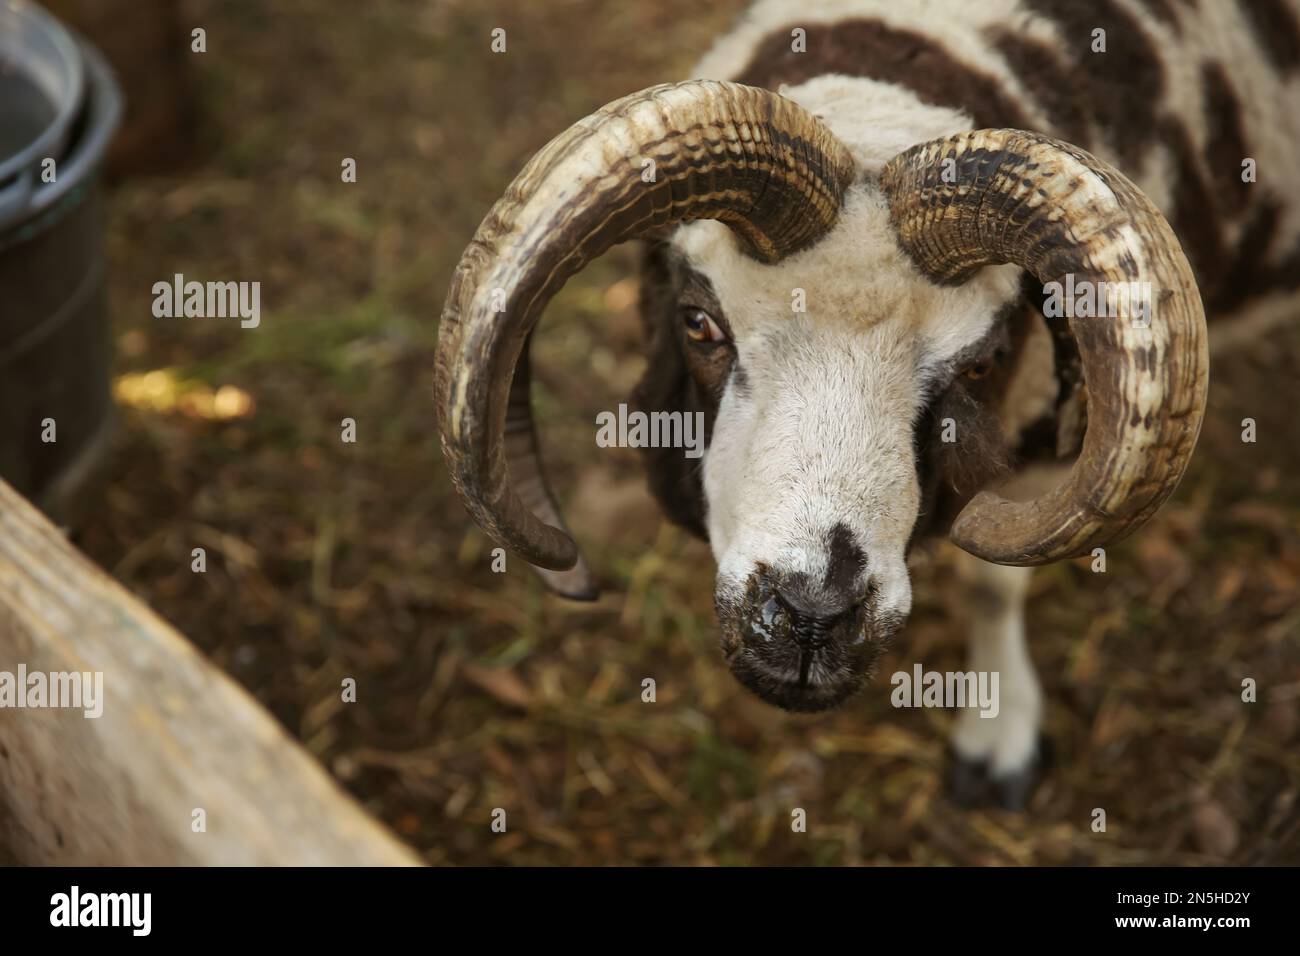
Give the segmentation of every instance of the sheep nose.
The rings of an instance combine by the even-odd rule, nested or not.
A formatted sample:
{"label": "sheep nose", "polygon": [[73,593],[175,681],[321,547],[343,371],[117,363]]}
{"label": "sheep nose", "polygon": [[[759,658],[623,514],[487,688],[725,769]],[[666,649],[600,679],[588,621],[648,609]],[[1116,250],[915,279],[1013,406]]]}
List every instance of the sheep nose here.
{"label": "sheep nose", "polygon": [[801,645],[813,649],[823,646],[829,639],[836,624],[860,604],[856,596],[833,594],[820,594],[813,596],[798,588],[776,588],[772,598],[789,617],[791,624],[791,635]]}

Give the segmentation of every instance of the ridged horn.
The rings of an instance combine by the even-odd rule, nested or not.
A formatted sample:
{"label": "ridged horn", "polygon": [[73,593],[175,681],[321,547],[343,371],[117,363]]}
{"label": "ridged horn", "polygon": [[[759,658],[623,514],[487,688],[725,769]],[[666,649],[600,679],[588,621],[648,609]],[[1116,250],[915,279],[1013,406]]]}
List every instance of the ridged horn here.
{"label": "ridged horn", "polygon": [[659,227],[686,220],[716,219],[727,223],[754,257],[771,263],[814,242],[833,226],[855,167],[846,147],[808,111],[770,91],[719,81],[695,81],[653,87],[613,102],[565,131],[535,155],[484,219],[456,269],[443,312],[437,354],[436,387],[442,446],[454,483],[475,520],[496,541],[540,567],[551,586],[573,597],[594,597],[594,584],[560,518],[539,460],[527,392],[525,342],[548,301],[574,273],[615,244]]}
{"label": "ridged horn", "polygon": [[1178,485],[1192,455],[1205,410],[1208,381],[1207,337],[1202,303],[1190,266],[1167,221],[1145,195],[1119,171],[1076,147],[1037,134],[988,128],[914,146],[897,156],[883,169],[882,184],[903,246],[923,272],[939,282],[959,283],[983,265],[1015,262],[1043,282],[1105,283],[1139,283],[1124,289],[1149,289],[1147,324],[1139,315],[1069,318],[1069,328],[1078,346],[1087,398],[1087,427],[1080,453],[1066,480],[1047,494],[1026,502],[1012,502],[985,490],[968,503],[949,532],[955,544],[985,560],[1007,565],[1035,565],[1082,554],[1122,538],[1145,522]]}

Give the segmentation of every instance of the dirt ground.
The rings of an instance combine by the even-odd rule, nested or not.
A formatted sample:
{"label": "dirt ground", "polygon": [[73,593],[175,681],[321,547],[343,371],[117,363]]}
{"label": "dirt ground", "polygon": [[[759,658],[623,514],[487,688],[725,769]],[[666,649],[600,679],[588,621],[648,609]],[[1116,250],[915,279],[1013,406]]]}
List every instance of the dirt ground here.
{"label": "dirt ground", "polygon": [[[546,316],[536,350],[536,398],[552,469],[575,530],[608,587],[600,602],[580,606],[548,596],[520,561],[494,575],[487,543],[453,494],[438,451],[431,389],[437,322],[452,267],[489,205],[533,152],[569,124],[617,95],[681,75],[742,3],[557,1],[534,3],[198,0],[184,9],[208,34],[208,53],[194,56],[204,147],[190,170],[122,183],[110,199],[109,246],[121,421],[106,498],[77,542],[264,703],[349,791],[434,864],[1155,864],[1300,862],[1300,377],[1300,322],[1215,367],[1210,414],[1194,467],[1175,499],[1135,538],[1111,550],[1105,575],[1079,560],[1037,574],[1028,618],[1057,761],[1024,815],[956,809],[943,793],[948,712],[892,709],[884,681],[837,713],[809,718],[785,715],[749,697],[724,670],[714,632],[710,551],[660,520],[632,452],[594,447],[594,415],[623,401],[642,368],[628,250],[616,250],[570,283]],[[943,547],[918,555],[915,611],[904,638],[881,669],[961,669],[963,625]],[[150,287],[171,276],[262,281],[262,323],[152,318]],[[191,573],[191,548],[207,548],[208,572]],[[507,29],[507,53],[490,53],[490,30]],[[357,679],[358,702],[340,702],[342,678]],[[342,158],[356,158],[358,182],[340,182]],[[1241,442],[1242,418],[1257,420],[1258,441]],[[1242,703],[1245,677],[1259,682],[1259,702]],[[807,833],[791,832],[794,807],[807,810]],[[356,444],[340,441],[342,419],[356,420]],[[657,703],[641,702],[644,677],[656,679]],[[507,810],[508,832],[489,829],[496,807]],[[1092,831],[1093,808],[1106,810],[1106,832]]]}

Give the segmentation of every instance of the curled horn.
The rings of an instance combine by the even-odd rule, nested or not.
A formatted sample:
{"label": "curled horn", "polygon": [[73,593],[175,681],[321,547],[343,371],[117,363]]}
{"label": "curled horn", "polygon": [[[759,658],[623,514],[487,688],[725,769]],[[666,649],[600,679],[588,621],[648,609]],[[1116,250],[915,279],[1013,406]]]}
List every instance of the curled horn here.
{"label": "curled horn", "polygon": [[772,92],[716,80],[652,87],[613,102],[556,137],[532,159],[486,216],[457,267],[443,312],[437,354],[436,387],[442,446],[454,483],[475,520],[495,540],[539,567],[552,587],[572,597],[595,597],[594,583],[560,518],[539,460],[528,397],[526,341],[546,304],[570,276],[615,244],[660,227],[685,220],[716,219],[728,224],[752,256],[771,263],[814,242],[833,226],[855,167],[847,149],[809,112]]}
{"label": "curled horn", "polygon": [[1035,565],[1085,553],[1125,536],[1146,521],[1179,484],[1194,449],[1205,410],[1208,380],[1208,355],[1203,305],[1188,262],[1167,221],[1135,185],[1114,168],[1074,146],[1023,131],[986,128],[915,146],[893,158],[881,174],[900,242],[920,269],[938,282],[959,283],[983,265],[1015,262],[1043,282],[1106,283],[1138,283],[1125,288],[1150,293],[1126,316],[1069,318],[1069,327],[1078,346],[1087,398],[1087,428],[1080,454],[1065,481],[1051,491],[1030,501],[1012,502],[986,490],[970,501],[953,525],[950,536],[957,545],[983,559],[1007,565]]}

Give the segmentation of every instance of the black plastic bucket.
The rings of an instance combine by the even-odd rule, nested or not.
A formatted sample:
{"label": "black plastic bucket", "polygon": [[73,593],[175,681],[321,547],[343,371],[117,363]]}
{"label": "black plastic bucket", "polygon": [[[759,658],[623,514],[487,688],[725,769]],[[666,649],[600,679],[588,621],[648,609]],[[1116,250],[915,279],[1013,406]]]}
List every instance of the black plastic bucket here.
{"label": "black plastic bucket", "polygon": [[121,95],[105,60],[42,9],[26,0],[0,0],[0,477],[56,517],[65,521],[79,513],[107,446],[111,427],[110,342],[105,320],[103,230],[98,171],[121,114]]}

